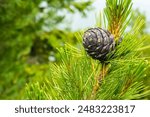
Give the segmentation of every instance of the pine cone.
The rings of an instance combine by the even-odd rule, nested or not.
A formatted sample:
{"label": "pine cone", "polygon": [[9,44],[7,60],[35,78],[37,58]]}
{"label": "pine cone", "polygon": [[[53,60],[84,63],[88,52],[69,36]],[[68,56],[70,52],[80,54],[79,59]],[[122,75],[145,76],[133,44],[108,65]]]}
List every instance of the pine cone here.
{"label": "pine cone", "polygon": [[83,38],[83,45],[88,54],[94,59],[97,59],[101,61],[101,62],[107,60],[107,57],[106,57],[108,53],[115,49],[115,41],[113,36],[109,31],[99,28],[90,28],[92,29],[87,29],[89,30],[85,31]]}

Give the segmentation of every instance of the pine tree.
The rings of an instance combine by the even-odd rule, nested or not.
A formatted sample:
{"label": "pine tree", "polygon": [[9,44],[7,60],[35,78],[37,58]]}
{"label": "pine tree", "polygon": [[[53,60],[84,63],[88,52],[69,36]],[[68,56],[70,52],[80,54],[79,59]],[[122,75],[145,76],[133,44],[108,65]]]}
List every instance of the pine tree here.
{"label": "pine tree", "polygon": [[140,28],[143,26],[143,21],[139,16],[131,30],[132,31],[127,32],[126,29],[129,23],[132,16],[131,14],[132,8],[132,0],[106,0],[106,7],[104,10],[101,26],[102,29],[106,29],[113,35],[115,43],[115,48],[106,55],[107,59],[103,61],[99,60],[94,60],[86,53],[82,44],[83,37],[84,31],[78,33],[76,37],[79,41],[80,45],[81,46],[75,47],[67,43],[64,48],[58,49],[59,50],[62,61],[60,64],[50,64],[50,68],[41,81],[33,82],[29,83],[26,87],[25,92],[23,99],[49,99],[60,100],[64,99],[66,100],[97,99],[145,99],[150,93],[149,87],[144,84],[144,78],[146,78],[146,71],[149,67],[148,63],[145,58],[141,57],[141,49],[144,48],[143,42],[145,38],[143,37],[139,37]]}

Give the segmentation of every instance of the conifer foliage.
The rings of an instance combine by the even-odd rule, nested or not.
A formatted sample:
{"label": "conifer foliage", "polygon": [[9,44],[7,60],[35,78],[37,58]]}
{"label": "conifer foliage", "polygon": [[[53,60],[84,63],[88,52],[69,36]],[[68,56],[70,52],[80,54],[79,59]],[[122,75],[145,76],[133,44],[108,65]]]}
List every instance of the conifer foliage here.
{"label": "conifer foliage", "polygon": [[[125,32],[126,27],[127,27],[131,17],[132,0],[106,0],[106,7],[104,10],[104,18],[102,19],[105,23],[106,27],[102,26],[106,29],[114,36],[114,40],[116,43],[115,49],[108,53],[107,58],[110,58],[101,63],[99,60],[95,60],[88,56],[83,47],[82,42],[83,33],[80,33],[76,36],[80,43],[80,46],[76,47],[72,46],[73,45],[66,44],[64,48],[58,49],[60,53],[62,60],[61,64],[50,64],[50,68],[48,73],[43,76],[43,80],[32,83],[27,84],[25,91],[25,95],[24,95],[23,99],[49,99],[60,100],[64,99],[67,100],[96,99],[144,99],[150,94],[149,87],[145,85],[143,81],[146,76],[146,71],[148,67],[148,63],[145,58],[141,58],[140,48],[143,47],[143,43],[144,37],[139,39],[137,38],[143,23],[142,19],[139,16],[130,32]],[[122,39],[119,43],[120,37]]]}

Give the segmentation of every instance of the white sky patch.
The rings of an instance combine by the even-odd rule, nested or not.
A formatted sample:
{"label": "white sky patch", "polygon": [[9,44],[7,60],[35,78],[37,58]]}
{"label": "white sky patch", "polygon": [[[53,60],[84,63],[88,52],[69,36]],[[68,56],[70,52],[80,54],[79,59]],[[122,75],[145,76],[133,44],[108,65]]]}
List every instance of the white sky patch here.
{"label": "white sky patch", "polygon": [[[100,13],[100,11],[102,11],[105,6],[105,0],[95,0],[95,1],[92,6],[93,6],[95,10],[89,11],[86,18],[84,18],[78,13],[75,14],[70,16],[67,16],[67,20],[69,18],[74,20],[70,20],[72,21],[71,29],[73,30],[84,29],[89,27],[93,27],[96,23],[96,15]],[[133,9],[134,9],[138,8],[140,11],[146,15],[148,21],[150,21],[150,1],[148,0],[133,0]]]}

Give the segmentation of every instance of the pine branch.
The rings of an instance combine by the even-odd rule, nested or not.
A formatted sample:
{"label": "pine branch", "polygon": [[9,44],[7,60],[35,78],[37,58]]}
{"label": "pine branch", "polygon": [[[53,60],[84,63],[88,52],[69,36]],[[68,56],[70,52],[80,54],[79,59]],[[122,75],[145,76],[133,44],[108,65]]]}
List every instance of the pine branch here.
{"label": "pine branch", "polygon": [[[127,21],[127,19],[130,14],[131,9],[132,5],[131,0],[106,0],[106,3],[105,14],[107,18],[108,26],[109,31],[113,34],[115,38],[117,43],[118,43],[118,38],[119,40],[121,36],[121,32],[122,28],[126,28],[124,27],[123,26],[124,22],[127,22],[130,20]],[[90,99],[94,99],[99,88],[100,88],[100,84],[106,75],[108,70],[105,64],[105,63],[102,62],[102,71],[101,69],[99,77],[96,77],[95,79],[95,83],[93,87],[92,93],[91,94]],[[127,26],[127,23],[126,24]]]}
{"label": "pine branch", "polygon": [[105,13],[108,23],[108,28],[110,32],[114,35],[116,40],[118,40],[122,35],[124,31],[130,20],[130,17],[132,5],[132,0],[106,0],[106,4]]}

